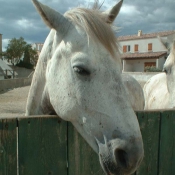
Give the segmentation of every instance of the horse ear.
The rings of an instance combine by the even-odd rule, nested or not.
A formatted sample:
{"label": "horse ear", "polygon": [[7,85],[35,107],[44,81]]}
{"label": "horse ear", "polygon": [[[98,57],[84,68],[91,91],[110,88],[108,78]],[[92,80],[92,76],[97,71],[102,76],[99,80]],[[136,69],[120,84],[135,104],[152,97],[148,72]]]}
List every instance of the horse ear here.
{"label": "horse ear", "polygon": [[105,18],[106,22],[110,24],[113,23],[119,12],[123,2],[123,0],[121,0],[121,1],[117,3],[114,7],[111,8],[113,9],[108,10],[104,12],[102,12],[106,15]]}
{"label": "horse ear", "polygon": [[47,26],[51,27],[49,28],[59,29],[61,23],[68,21],[65,17],[58,12],[51,8],[45,5],[44,5],[36,0],[32,0],[33,3],[37,10]]}

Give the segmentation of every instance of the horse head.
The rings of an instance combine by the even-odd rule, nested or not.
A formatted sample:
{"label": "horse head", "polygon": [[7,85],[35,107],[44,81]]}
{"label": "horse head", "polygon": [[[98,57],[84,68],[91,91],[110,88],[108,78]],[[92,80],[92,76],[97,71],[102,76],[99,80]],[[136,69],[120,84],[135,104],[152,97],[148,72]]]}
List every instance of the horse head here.
{"label": "horse head", "polygon": [[170,53],[167,58],[165,62],[163,67],[163,71],[167,74],[171,74],[172,72],[175,68],[175,39],[172,44],[171,50]]}
{"label": "horse head", "polygon": [[171,47],[170,53],[167,58],[167,59],[164,64],[163,69],[163,70],[166,74],[166,83],[169,96],[169,100],[168,107],[170,108],[174,108],[175,106],[175,100],[174,102],[175,94],[174,90],[175,82],[175,40],[174,40]]}
{"label": "horse head", "polygon": [[110,10],[102,12],[96,9],[75,8],[67,12],[63,15],[56,11],[42,4],[36,0],[33,0],[34,5],[44,21],[51,29],[51,31],[46,40],[38,61],[34,77],[32,83],[27,104],[27,115],[36,114],[46,114],[54,111],[60,118],[71,122],[92,148],[98,153],[101,165],[106,174],[111,175],[117,175],[130,174],[136,170],[140,163],[143,157],[143,143],[137,118],[127,98],[123,82],[121,76],[121,65],[120,56],[116,42],[116,38],[111,26],[120,9],[122,0]]}

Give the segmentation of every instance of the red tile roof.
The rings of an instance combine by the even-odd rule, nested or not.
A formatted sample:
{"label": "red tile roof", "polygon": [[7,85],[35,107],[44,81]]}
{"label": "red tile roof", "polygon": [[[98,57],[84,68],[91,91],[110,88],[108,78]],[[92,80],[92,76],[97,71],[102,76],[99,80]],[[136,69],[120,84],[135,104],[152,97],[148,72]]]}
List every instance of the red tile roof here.
{"label": "red tile roof", "polygon": [[139,36],[136,34],[137,35],[132,35],[120,36],[118,37],[118,41],[125,41],[129,40],[142,39],[150,38],[154,38],[158,36],[162,37],[167,36],[173,34],[175,34],[175,30],[171,30],[173,31],[166,31],[153,33],[143,34],[143,32],[141,36]]}
{"label": "red tile roof", "polygon": [[156,59],[162,56],[167,55],[167,52],[163,51],[165,52],[154,52],[140,53],[126,53],[122,54],[122,59],[125,60],[131,60],[146,59]]}

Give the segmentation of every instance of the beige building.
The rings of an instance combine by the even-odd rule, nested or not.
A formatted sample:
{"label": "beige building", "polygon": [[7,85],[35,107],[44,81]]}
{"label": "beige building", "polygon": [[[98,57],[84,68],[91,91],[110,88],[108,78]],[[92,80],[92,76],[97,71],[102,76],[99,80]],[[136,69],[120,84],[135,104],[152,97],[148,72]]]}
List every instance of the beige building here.
{"label": "beige building", "polygon": [[32,48],[37,50],[38,54],[38,57],[42,49],[43,45],[43,43],[33,43],[32,46]]}
{"label": "beige building", "polygon": [[144,72],[146,66],[154,66],[162,71],[164,63],[169,53],[169,49],[170,45],[173,41],[173,38],[175,38],[175,30],[171,31],[158,32],[154,33],[145,34],[140,30],[139,30],[137,35],[133,35],[123,36],[118,37],[118,40],[122,49],[123,55],[122,54],[123,71],[126,72]]}

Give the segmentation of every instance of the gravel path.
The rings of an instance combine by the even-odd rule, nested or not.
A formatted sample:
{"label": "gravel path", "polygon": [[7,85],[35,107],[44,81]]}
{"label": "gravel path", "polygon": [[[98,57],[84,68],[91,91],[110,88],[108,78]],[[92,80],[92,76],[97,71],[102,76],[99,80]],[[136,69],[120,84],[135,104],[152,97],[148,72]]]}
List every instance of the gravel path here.
{"label": "gravel path", "polygon": [[30,86],[26,86],[26,87],[17,88],[6,92],[2,94],[0,94],[0,118],[7,118],[14,117],[23,116],[25,112],[25,108],[28,94]]}

